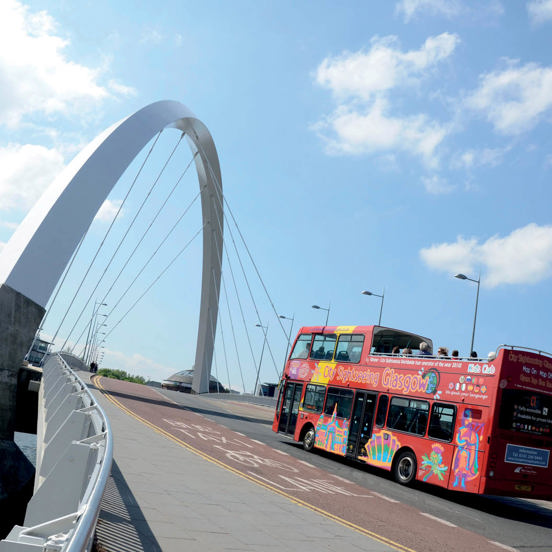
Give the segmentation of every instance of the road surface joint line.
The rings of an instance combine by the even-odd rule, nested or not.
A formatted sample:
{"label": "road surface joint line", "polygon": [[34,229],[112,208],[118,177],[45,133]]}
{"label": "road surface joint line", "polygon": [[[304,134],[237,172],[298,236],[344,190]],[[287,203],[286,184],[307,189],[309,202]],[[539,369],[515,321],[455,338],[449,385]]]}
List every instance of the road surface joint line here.
{"label": "road surface joint line", "polygon": [[[94,378],[98,388],[110,402],[136,420],[151,428],[151,429],[193,453],[214,464],[238,476],[288,499],[292,502],[308,509],[353,530],[371,538],[400,552],[417,552],[410,548],[355,524],[349,521],[306,502],[234,468],[188,444],[174,436],[168,432],[136,414],[126,407],[107,390],[103,386],[101,382],[102,376]],[[277,452],[289,456],[287,453],[273,449]]]}
{"label": "road surface joint line", "polygon": [[448,526],[452,527],[456,527],[458,526],[448,521],[438,517],[432,515],[428,513],[421,512],[421,515],[431,519]]}

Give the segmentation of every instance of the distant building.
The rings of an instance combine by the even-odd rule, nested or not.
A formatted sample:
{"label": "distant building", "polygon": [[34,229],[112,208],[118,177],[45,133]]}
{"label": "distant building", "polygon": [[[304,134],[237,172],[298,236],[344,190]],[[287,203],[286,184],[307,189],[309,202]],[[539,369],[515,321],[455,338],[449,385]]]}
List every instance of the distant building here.
{"label": "distant building", "polygon": [[[165,389],[169,389],[187,393],[191,393],[192,389],[192,383],[194,371],[193,369],[189,369],[178,372],[162,382],[161,387]],[[215,377],[211,375],[209,385],[209,393],[227,393],[228,391]]]}
{"label": "distant building", "polygon": [[40,365],[44,357],[48,352],[49,347],[51,343],[38,338],[34,339],[31,349],[25,358],[29,363],[38,366]]}

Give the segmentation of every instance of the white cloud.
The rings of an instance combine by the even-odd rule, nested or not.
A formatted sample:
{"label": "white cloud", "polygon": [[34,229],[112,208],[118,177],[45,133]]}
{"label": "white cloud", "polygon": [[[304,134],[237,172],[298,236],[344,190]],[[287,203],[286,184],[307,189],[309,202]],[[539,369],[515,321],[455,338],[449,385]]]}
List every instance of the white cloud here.
{"label": "white cloud", "polygon": [[346,52],[339,56],[324,59],[316,71],[316,82],[320,85],[329,89],[338,97],[356,97],[367,101],[376,93],[386,91],[398,86],[408,84],[411,79],[421,75],[438,62],[450,56],[459,42],[458,36],[450,33],[444,33],[437,36],[428,38],[419,50],[413,50],[405,52],[400,51],[397,37],[391,36],[381,38],[376,37],[372,39],[370,51]]}
{"label": "white cloud", "polygon": [[425,11],[433,15],[442,15],[449,18],[459,15],[463,9],[462,3],[457,0],[400,0],[396,5],[395,9],[396,13],[403,14],[406,21],[410,21],[416,13]]}
{"label": "white cloud", "polygon": [[339,56],[326,58],[319,66],[315,74],[316,83],[332,91],[338,102],[335,112],[312,127],[326,140],[328,152],[334,154],[388,153],[392,151],[402,151],[421,157],[426,165],[433,167],[438,163],[435,150],[450,131],[424,114],[400,115],[391,115],[394,111],[389,94],[395,89],[416,85],[439,63],[451,55],[460,40],[455,34],[445,33],[437,36],[428,38],[418,50],[401,51],[396,37],[373,38],[369,51],[347,52]]}
{"label": "white cloud", "polygon": [[532,23],[537,24],[541,24],[552,20],[552,0],[533,0],[527,3],[527,8],[529,16]]}
{"label": "white cloud", "polygon": [[8,210],[13,208],[26,209],[33,205],[47,187],[65,166],[62,154],[57,150],[38,145],[30,145],[10,144],[0,149],[0,200],[0,210]]}
{"label": "white cloud", "polygon": [[508,151],[510,151],[511,147],[507,147],[503,148],[485,148],[480,150],[470,149],[456,155],[452,162],[452,168],[460,168],[471,169],[484,166],[491,167],[495,167],[499,165]]}
{"label": "white cloud", "polygon": [[468,14],[474,17],[486,17],[500,15],[504,12],[504,8],[499,0],[490,0],[486,2],[479,0],[472,2],[473,6],[471,6],[464,0],[401,0],[396,4],[395,13],[404,15],[404,20],[408,22],[417,15],[424,13],[435,16],[443,16],[449,19]]}
{"label": "white cloud", "polygon": [[0,221],[0,227],[6,228],[10,230],[14,230],[18,227],[19,223],[18,222],[4,221]]}
{"label": "white cloud", "polygon": [[114,218],[122,203],[122,200],[113,200],[106,199],[98,211],[94,219],[103,222],[110,221]]}
{"label": "white cloud", "polygon": [[552,67],[542,67],[535,63],[528,63],[520,67],[517,61],[509,60],[509,65],[504,71],[497,71],[482,75],[480,79],[480,86],[466,101],[467,106],[484,114],[499,133],[512,135],[519,134],[536,126],[544,114],[552,108]]}
{"label": "white cloud", "polygon": [[142,34],[141,39],[140,37],[140,42],[147,45],[158,45],[163,41],[165,37],[156,29],[151,28],[145,30]]}
{"label": "white cloud", "polygon": [[[24,116],[36,113],[50,115],[75,110],[84,110],[110,96],[109,90],[98,83],[100,71],[71,61],[63,53],[69,42],[56,34],[56,22],[46,11],[34,12],[16,0],[1,0],[0,5],[0,124],[16,126]],[[121,94],[120,89],[115,92]]]}
{"label": "white cloud", "polygon": [[449,193],[453,191],[454,187],[441,177],[437,175],[430,175],[432,176],[422,177],[422,181],[427,192],[431,193],[436,195]]}
{"label": "white cloud", "polygon": [[323,123],[318,124],[318,130],[323,131],[329,127],[336,133],[337,139],[328,139],[327,148],[329,153],[340,154],[357,154],[383,152],[390,150],[398,150],[408,152],[422,157],[428,166],[436,166],[436,160],[434,154],[436,148],[444,138],[447,132],[445,128],[430,120],[424,115],[418,115],[401,118],[392,117],[388,112],[387,102],[382,99],[375,102],[361,113],[357,111],[350,111],[348,107],[341,107]]}
{"label": "white cloud", "polygon": [[460,236],[455,243],[435,244],[420,251],[421,258],[429,267],[451,273],[458,272],[473,273],[480,268],[485,275],[481,282],[491,288],[504,284],[534,284],[552,276],[552,226],[540,226],[532,222],[526,226],[515,230],[506,237],[494,236],[481,243],[475,237],[467,240]]}

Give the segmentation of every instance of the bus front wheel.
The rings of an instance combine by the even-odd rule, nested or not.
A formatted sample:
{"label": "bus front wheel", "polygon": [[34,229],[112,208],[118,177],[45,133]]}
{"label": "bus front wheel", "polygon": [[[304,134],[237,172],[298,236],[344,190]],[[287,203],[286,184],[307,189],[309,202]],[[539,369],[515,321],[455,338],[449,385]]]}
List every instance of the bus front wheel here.
{"label": "bus front wheel", "polygon": [[417,463],[416,458],[413,452],[407,450],[401,453],[394,464],[393,473],[395,479],[399,484],[408,485],[415,479],[417,468]]}
{"label": "bus front wheel", "polygon": [[315,441],[315,431],[313,427],[310,427],[306,432],[304,435],[303,440],[303,446],[304,450],[309,452],[313,450]]}

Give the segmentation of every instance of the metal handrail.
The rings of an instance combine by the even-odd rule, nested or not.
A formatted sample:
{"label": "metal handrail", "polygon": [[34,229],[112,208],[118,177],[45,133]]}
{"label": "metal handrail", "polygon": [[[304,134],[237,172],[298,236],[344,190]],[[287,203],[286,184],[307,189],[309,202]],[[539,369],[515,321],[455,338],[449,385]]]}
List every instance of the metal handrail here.
{"label": "metal handrail", "polygon": [[502,344],[497,347],[497,355],[499,350],[503,348],[505,349],[526,351],[530,352],[534,352],[540,355],[545,355],[552,358],[552,353],[547,352],[542,350],[528,347],[514,345]]}
{"label": "metal handrail", "polygon": [[[57,408],[62,403],[77,395],[81,398],[80,407],[69,411],[65,421],[74,415],[87,416],[93,434],[83,435],[81,441],[72,441],[73,444],[84,445],[100,450],[91,470],[84,470],[81,481],[67,481],[67,485],[72,485],[85,490],[81,493],[77,490],[73,498],[78,499],[78,508],[60,517],[44,520],[42,514],[45,508],[44,491],[48,489],[48,478],[54,477],[50,484],[57,484],[52,468],[44,477],[38,477],[42,466],[43,450],[53,443],[59,434],[47,441],[43,430],[43,440],[37,444],[37,473],[35,485],[35,492],[28,505],[27,510],[26,527],[16,526],[4,540],[0,541],[0,552],[23,551],[34,551],[79,552],[91,550],[96,525],[100,510],[102,498],[111,470],[113,455],[113,438],[110,423],[104,411],[94,398],[86,385],[75,373],[57,352],[48,356],[54,358],[60,363],[61,369],[53,376],[56,380],[48,380],[47,365],[43,378],[43,387],[46,378],[46,385],[50,389],[42,396],[50,395],[51,409],[54,413],[49,419],[56,419],[56,426],[59,418]],[[30,508],[34,510],[36,522],[28,521]],[[47,504],[55,502],[55,497],[47,494]],[[64,388],[70,390],[64,397],[58,396]],[[62,462],[64,458],[63,454],[57,461]],[[48,411],[43,403],[43,413]],[[64,424],[60,423],[57,432]],[[32,512],[29,519],[33,519]]]}
{"label": "metal handrail", "polygon": [[[85,503],[84,510],[78,523],[72,538],[69,543],[67,548],[67,552],[77,552],[83,550],[88,542],[90,542],[94,532],[100,510],[102,497],[110,475],[113,456],[113,435],[109,421],[104,411],[94,398],[84,383],[68,365],[61,355],[57,354],[58,357],[65,366],[74,376],[89,396],[102,421],[102,428],[99,428],[105,437],[105,448],[103,460],[98,470],[98,463],[95,467],[84,497],[91,491],[88,499]],[[97,473],[96,483],[92,485],[94,473]]]}

